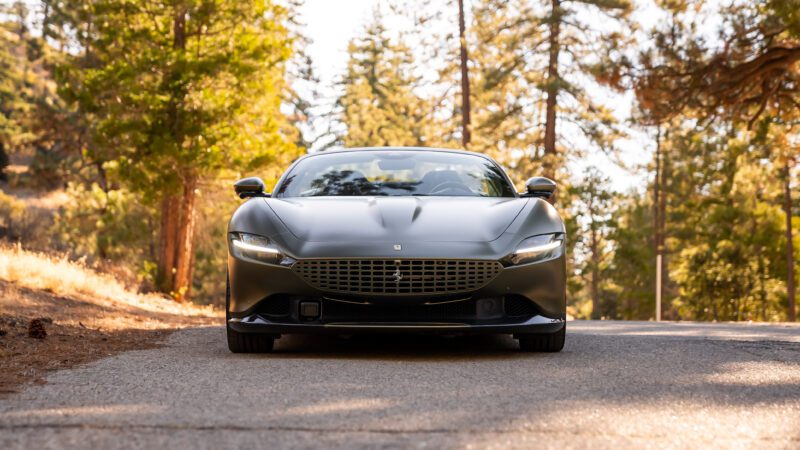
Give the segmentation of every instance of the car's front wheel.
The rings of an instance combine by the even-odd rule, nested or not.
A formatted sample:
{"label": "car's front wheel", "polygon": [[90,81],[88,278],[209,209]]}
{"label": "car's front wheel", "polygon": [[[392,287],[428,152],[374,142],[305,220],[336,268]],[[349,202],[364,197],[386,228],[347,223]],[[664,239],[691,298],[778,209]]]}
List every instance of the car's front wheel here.
{"label": "car's front wheel", "polygon": [[517,336],[521,351],[530,352],[560,352],[564,347],[566,331],[566,322],[562,328],[562,329],[555,333],[539,334],[521,334]]}
{"label": "car's front wheel", "polygon": [[230,300],[230,281],[226,278],[226,325],[227,339],[229,350],[234,353],[268,353],[272,351],[274,346],[275,337],[272,335],[252,333],[241,333],[231,329],[229,322],[230,316],[229,308]]}

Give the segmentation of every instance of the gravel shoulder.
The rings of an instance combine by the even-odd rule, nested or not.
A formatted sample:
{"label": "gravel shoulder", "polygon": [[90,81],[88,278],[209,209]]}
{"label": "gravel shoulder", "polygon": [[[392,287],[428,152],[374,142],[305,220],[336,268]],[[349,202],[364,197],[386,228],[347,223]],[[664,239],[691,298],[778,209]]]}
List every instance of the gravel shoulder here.
{"label": "gravel shoulder", "polygon": [[451,448],[691,448],[800,448],[800,326],[774,325],[617,322],[570,322],[566,349],[560,354],[518,354],[515,341],[502,336],[457,338],[372,336],[337,339],[325,337],[285,337],[278,341],[273,355],[233,355],[226,351],[223,327],[200,327],[175,332],[163,347],[123,353],[77,368],[51,373],[46,381],[0,401],[0,448],[151,448],[156,447],[233,448],[247,446],[295,448],[323,447],[344,448],[404,447]]}

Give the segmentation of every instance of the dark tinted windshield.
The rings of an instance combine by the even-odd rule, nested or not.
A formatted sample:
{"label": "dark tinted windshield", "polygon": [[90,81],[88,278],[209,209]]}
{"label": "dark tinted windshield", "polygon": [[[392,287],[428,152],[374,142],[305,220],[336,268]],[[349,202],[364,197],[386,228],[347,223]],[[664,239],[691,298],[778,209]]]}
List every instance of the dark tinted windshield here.
{"label": "dark tinted windshield", "polygon": [[390,151],[357,151],[316,155],[300,161],[285,178],[276,194],[281,197],[340,196],[457,196],[514,197],[514,192],[499,168],[484,157],[456,153],[402,150]]}

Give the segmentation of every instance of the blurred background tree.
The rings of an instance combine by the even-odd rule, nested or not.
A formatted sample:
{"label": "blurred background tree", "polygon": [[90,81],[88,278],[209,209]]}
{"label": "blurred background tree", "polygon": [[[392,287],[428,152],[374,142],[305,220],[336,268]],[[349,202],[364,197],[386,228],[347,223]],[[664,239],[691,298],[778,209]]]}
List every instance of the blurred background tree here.
{"label": "blurred background tree", "polygon": [[[104,179],[110,171],[126,188],[139,193],[145,201],[159,205],[159,242],[156,259],[158,266],[156,286],[180,298],[188,295],[191,285],[196,224],[197,196],[205,179],[231,166],[251,171],[276,160],[276,156],[294,152],[293,143],[281,132],[285,122],[279,111],[284,84],[285,63],[292,50],[285,25],[286,9],[263,1],[221,2],[211,1],[185,1],[153,3],[107,0],[77,2],[70,8],[87,14],[61,15],[58,25],[62,36],[79,36],[73,44],[83,50],[69,55],[59,69],[61,95],[93,119],[86,151],[97,163]],[[61,7],[61,2],[52,2],[53,9]]]}

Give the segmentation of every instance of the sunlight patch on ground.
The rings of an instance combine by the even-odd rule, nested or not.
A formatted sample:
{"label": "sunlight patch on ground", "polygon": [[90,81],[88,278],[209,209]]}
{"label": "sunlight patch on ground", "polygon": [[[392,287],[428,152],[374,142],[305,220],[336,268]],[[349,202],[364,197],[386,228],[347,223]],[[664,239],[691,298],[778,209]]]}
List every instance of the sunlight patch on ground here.
{"label": "sunlight patch on ground", "polygon": [[305,406],[288,408],[285,412],[288,415],[298,415],[303,416],[307,415],[336,413],[340,412],[362,410],[371,410],[388,409],[396,403],[380,398],[370,398],[368,399],[347,399],[323,402]]}
{"label": "sunlight patch on ground", "polygon": [[773,361],[767,362],[755,362],[741,363],[735,362],[723,364],[719,372],[705,376],[701,382],[730,385],[753,386],[776,385],[795,384],[800,385],[800,367],[796,364],[790,364]]}
{"label": "sunlight patch on ground", "polygon": [[19,419],[49,419],[79,417],[85,418],[102,416],[103,417],[155,414],[164,410],[164,407],[151,404],[120,404],[114,405],[76,406],[12,411],[4,413],[1,417],[8,419],[14,418]]}

